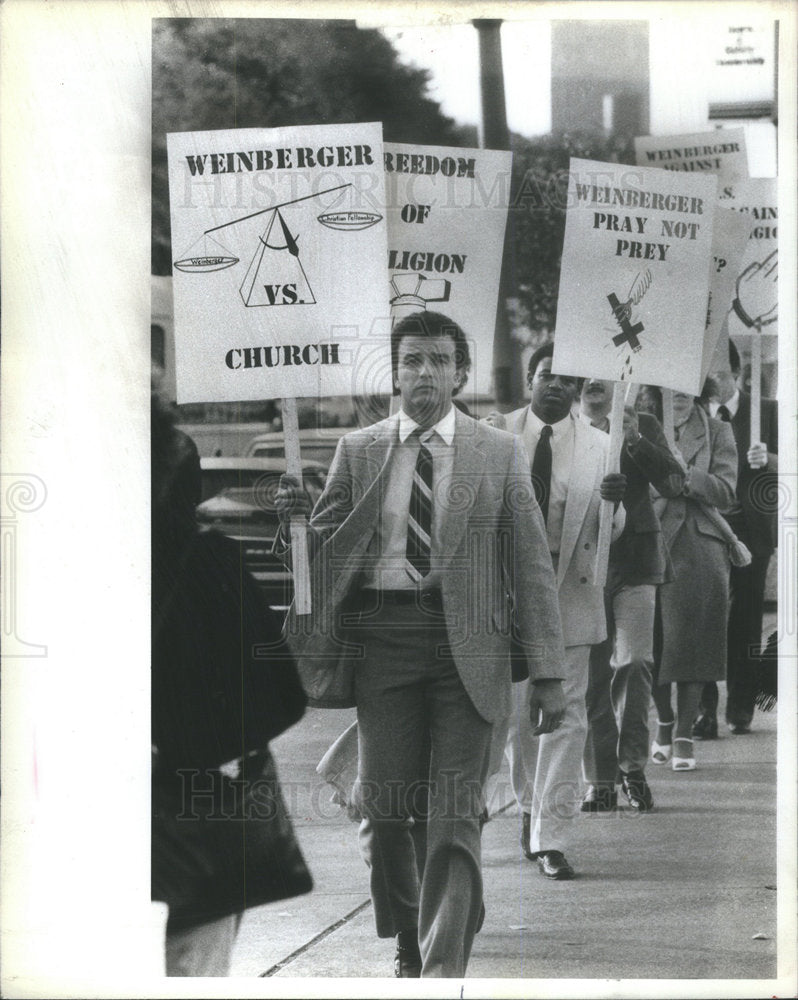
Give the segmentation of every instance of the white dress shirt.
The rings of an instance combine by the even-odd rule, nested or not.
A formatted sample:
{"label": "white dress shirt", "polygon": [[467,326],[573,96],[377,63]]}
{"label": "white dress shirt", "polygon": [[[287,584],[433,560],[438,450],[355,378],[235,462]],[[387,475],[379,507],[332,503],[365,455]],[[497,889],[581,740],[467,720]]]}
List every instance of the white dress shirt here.
{"label": "white dress shirt", "polygon": [[[384,495],[381,499],[380,519],[368,549],[369,555],[377,557],[370,570],[363,574],[363,589],[396,590],[414,590],[417,586],[408,570],[406,555],[408,515],[413,478],[419,447],[416,439],[408,440],[419,425],[401,409],[398,414],[398,440],[393,447]],[[431,551],[431,577],[440,565],[440,539],[446,504],[446,487],[451,482],[454,460],[455,409],[452,405],[446,415],[421,436],[432,455],[433,469],[433,497]]]}
{"label": "white dress shirt", "polygon": [[[552,467],[551,488],[547,519],[547,535],[551,554],[559,554],[564,512],[573,458],[574,440],[574,417],[570,414],[561,420],[551,425]],[[522,434],[522,438],[530,456],[530,461],[534,463],[534,455],[544,422],[535,415],[530,406],[526,412]]]}
{"label": "white dress shirt", "polygon": [[740,402],[740,390],[736,388],[734,394],[723,404],[710,399],[709,406],[710,416],[716,419],[722,419],[717,416],[720,405],[725,405],[731,419],[736,415]]}

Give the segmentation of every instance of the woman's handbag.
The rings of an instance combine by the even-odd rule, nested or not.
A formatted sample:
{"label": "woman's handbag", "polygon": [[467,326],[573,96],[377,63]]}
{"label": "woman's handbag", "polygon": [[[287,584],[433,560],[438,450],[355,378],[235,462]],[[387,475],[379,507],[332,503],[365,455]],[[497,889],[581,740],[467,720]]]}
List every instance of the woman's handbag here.
{"label": "woman's handbag", "polygon": [[218,770],[208,771],[187,770],[163,780],[154,769],[152,819],[152,898],[165,901],[169,906],[168,931],[204,924],[251,907],[307,893],[314,885],[301,853],[281,792],[273,758],[267,750],[243,759],[241,776],[232,778]]}

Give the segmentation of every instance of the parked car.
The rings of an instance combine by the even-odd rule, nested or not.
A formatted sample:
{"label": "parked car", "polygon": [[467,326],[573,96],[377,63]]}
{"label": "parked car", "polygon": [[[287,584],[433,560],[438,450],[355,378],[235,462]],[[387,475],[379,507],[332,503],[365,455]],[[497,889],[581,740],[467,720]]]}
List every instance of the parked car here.
{"label": "parked car", "polygon": [[[281,475],[286,471],[285,458],[265,457],[202,457],[200,461],[202,480],[202,500],[197,509],[197,519],[200,525],[213,527],[241,544],[243,560],[263,590],[268,604],[274,607],[287,607],[292,598],[293,590],[291,574],[271,550],[279,522],[273,501]],[[303,482],[314,504],[324,487],[326,468],[322,463],[307,461],[303,463]]]}
{"label": "parked car", "polygon": [[[325,468],[329,468],[339,440],[344,435],[356,429],[355,427],[328,427],[299,429],[300,452],[303,460],[320,462]],[[284,435],[282,431],[261,433],[252,438],[246,448],[245,455],[252,457],[284,457]]]}

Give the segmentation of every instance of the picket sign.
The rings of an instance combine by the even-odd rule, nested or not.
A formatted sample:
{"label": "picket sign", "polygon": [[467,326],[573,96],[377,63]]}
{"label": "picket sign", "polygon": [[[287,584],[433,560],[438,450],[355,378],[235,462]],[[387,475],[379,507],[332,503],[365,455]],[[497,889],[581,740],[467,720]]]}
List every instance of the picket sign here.
{"label": "picket sign", "polygon": [[[609,448],[606,455],[605,474],[620,472],[620,455],[623,442],[623,418],[627,385],[621,382],[614,382],[612,405],[609,418],[610,422]],[[601,500],[599,530],[593,583],[597,586],[605,586],[608,569],[614,512],[614,501]]]}
{"label": "picket sign", "polygon": [[[287,472],[302,483],[296,398],[380,394],[390,387],[390,347],[386,324],[389,311],[385,179],[381,122],[168,133],[167,138],[172,242],[177,401],[184,404],[282,399]],[[310,587],[304,517],[291,517],[291,539],[297,614],[310,613]]]}
{"label": "picket sign", "polygon": [[[292,568],[293,573],[295,609],[298,615],[310,614],[311,609],[310,582],[307,537],[307,522],[305,516],[292,516],[290,524]],[[300,449],[297,406],[295,397],[282,399],[282,413],[286,470],[289,475],[297,479],[301,487],[303,483],[303,473]]]}

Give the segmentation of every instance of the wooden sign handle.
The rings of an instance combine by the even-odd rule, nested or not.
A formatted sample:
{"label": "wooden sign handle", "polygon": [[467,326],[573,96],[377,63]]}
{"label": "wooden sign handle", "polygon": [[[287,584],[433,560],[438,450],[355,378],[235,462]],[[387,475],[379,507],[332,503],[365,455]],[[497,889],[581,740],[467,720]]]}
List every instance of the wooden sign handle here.
{"label": "wooden sign handle", "polygon": [[662,400],[663,431],[666,439],[671,451],[675,451],[676,445],[674,427],[673,392],[671,389],[661,388]]}
{"label": "wooden sign handle", "polygon": [[[294,587],[294,603],[296,614],[301,615],[309,614],[311,610],[311,601],[306,518],[302,516],[291,517],[291,549]],[[283,398],[282,403],[282,415],[287,473],[303,483],[302,465],[300,449],[297,407],[295,398]]]}
{"label": "wooden sign handle", "polygon": [[[610,442],[606,457],[605,474],[620,472],[620,456],[623,439],[623,421],[626,390],[626,383],[615,382],[613,391],[612,406],[610,414]],[[614,513],[614,502],[601,500],[599,529],[593,585],[604,587],[607,577]]]}
{"label": "wooden sign handle", "polygon": [[761,329],[757,329],[750,338],[751,350],[751,408],[750,431],[750,446],[761,441],[761,382],[762,350]]}

